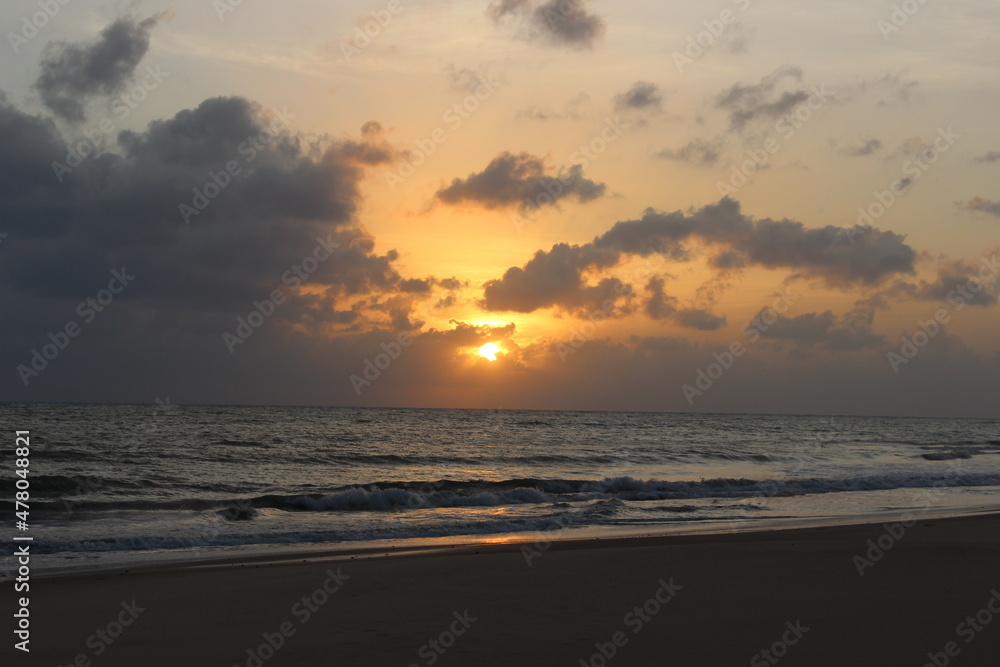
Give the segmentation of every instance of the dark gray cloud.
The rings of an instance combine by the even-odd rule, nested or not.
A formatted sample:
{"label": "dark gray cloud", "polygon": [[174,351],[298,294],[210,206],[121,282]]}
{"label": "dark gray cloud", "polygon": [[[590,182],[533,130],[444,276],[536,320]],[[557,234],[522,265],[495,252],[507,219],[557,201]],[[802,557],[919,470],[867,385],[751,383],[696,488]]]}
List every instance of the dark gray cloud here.
{"label": "dark gray cloud", "polygon": [[[761,328],[761,337],[765,339],[790,341],[800,344],[814,345],[825,349],[841,351],[851,351],[880,348],[888,342],[884,337],[872,332],[873,319],[871,312],[853,311],[839,318],[830,310],[820,313],[807,313],[792,317],[779,316],[775,322],[767,327],[765,331]],[[762,310],[758,317],[766,314]]]}
{"label": "dark gray cloud", "polygon": [[922,349],[918,358],[897,375],[886,363],[885,348],[862,348],[852,353],[847,363],[844,356],[805,344],[781,345],[776,340],[756,347],[740,358],[713,387],[690,406],[680,389],[683,383],[693,381],[717,353],[725,353],[729,340],[720,345],[702,344],[675,337],[633,337],[624,343],[599,336],[577,345],[564,364],[559,356],[569,345],[552,341],[546,350],[533,345],[526,353],[531,359],[531,372],[497,378],[491,372],[489,405],[566,409],[679,411],[769,413],[957,416],[996,416],[995,396],[1000,389],[1000,357],[976,353],[954,335],[941,333]]}
{"label": "dark gray cloud", "polygon": [[676,314],[674,319],[680,325],[684,327],[705,331],[714,331],[723,327],[726,323],[726,318],[723,316],[717,316],[705,309],[695,308],[680,309]]}
{"label": "dark gray cloud", "polygon": [[[0,214],[18,246],[0,266],[0,288],[46,300],[82,298],[95,280],[114,268],[126,267],[142,276],[121,298],[151,306],[235,313],[280,284],[283,273],[312,253],[321,238],[340,245],[329,260],[319,264],[307,281],[324,292],[295,296],[295,305],[282,309],[283,316],[320,318],[318,306],[336,303],[328,312],[336,313],[343,298],[376,290],[395,291],[401,280],[393,266],[397,253],[375,254],[373,239],[354,225],[353,217],[360,201],[359,186],[366,167],[395,159],[377,123],[365,124],[361,139],[332,142],[322,151],[284,126],[282,118],[242,98],[215,98],[166,120],[153,122],[145,132],[122,132],[117,139],[120,152],[90,156],[59,182],[51,164],[72,161],[53,123],[0,102],[0,135],[6,148],[0,162]],[[235,176],[226,172],[227,162],[237,168]]]}
{"label": "dark gray cloud", "polygon": [[474,173],[463,179],[454,179],[452,183],[435,194],[436,199],[450,205],[472,203],[491,209],[518,207],[523,211],[548,205],[554,205],[563,198],[572,197],[583,203],[602,197],[606,189],[606,185],[584,178],[581,165],[575,165],[556,174],[549,173],[542,159],[527,153],[514,154],[505,152],[497,156],[480,172]]}
{"label": "dark gray cloud", "polygon": [[680,212],[666,214],[648,210],[641,219],[616,223],[610,230],[592,243],[599,248],[612,248],[624,253],[645,255],[666,250],[683,256],[682,242],[692,236],[727,251],[724,268],[730,268],[741,261],[745,265],[755,265],[773,269],[790,269],[803,276],[821,278],[831,285],[875,284],[896,273],[912,273],[916,253],[904,243],[904,237],[888,231],[873,230],[874,237],[865,239],[861,246],[851,243],[841,227],[807,228],[800,222],[790,220],[754,219],[743,214],[737,201],[726,198],[686,215]]}
{"label": "dark gray cloud", "polygon": [[162,17],[154,16],[141,21],[131,17],[122,18],[107,26],[94,41],[86,43],[55,43],[48,46],[41,64],[41,72],[35,84],[45,106],[63,119],[74,122],[82,122],[85,118],[85,104],[94,96],[109,96],[122,91],[149,48],[151,31]]}
{"label": "dark gray cloud", "polygon": [[[605,299],[630,294],[632,289],[616,281],[603,281],[596,286],[589,285],[582,274],[581,267],[596,267],[607,268],[618,262],[616,253],[603,252],[587,246],[577,246],[561,243],[554,246],[549,252],[539,251],[522,267],[512,267],[506,271],[502,279],[489,281],[485,288],[483,305],[489,310],[502,311],[529,312],[542,308],[556,306],[569,310],[600,306]],[[621,293],[613,293],[616,287]]]}
{"label": "dark gray cloud", "polygon": [[870,155],[876,152],[882,148],[882,142],[875,138],[870,138],[857,145],[853,145],[842,148],[840,152],[844,155],[851,157],[861,157]]}
{"label": "dark gray cloud", "polygon": [[606,24],[602,18],[588,12],[585,0],[549,0],[536,8],[534,12],[534,23],[539,29],[548,35],[550,41],[556,44],[578,47],[592,47],[603,35],[606,29]]}
{"label": "dark gray cloud", "polygon": [[589,12],[585,0],[547,0],[541,3],[531,0],[499,0],[490,3],[486,11],[487,15],[498,23],[510,17],[521,18],[526,24],[522,34],[526,39],[561,46],[569,46],[575,48],[591,48],[606,32],[606,23],[603,18]]}
{"label": "dark gray cloud", "polygon": [[716,107],[729,112],[730,128],[739,130],[758,118],[775,119],[787,114],[795,107],[809,98],[810,92],[800,86],[804,74],[799,67],[782,66],[756,84],[747,84],[737,83],[716,97]]}
{"label": "dark gray cloud", "polygon": [[664,287],[665,283],[663,278],[659,276],[652,276],[645,287],[645,290],[649,295],[644,304],[644,311],[651,319],[658,320],[670,319],[677,312],[678,304],[676,297],[666,295]]}
{"label": "dark gray cloud", "polygon": [[953,306],[960,302],[973,306],[989,307],[998,304],[998,288],[995,274],[991,281],[984,284],[978,274],[978,268],[960,260],[945,260],[938,268],[937,279],[932,282],[921,281],[909,291],[909,295],[919,300],[945,302]]}
{"label": "dark gray cloud", "polygon": [[738,265],[791,270],[790,278],[820,279],[831,287],[847,289],[862,285],[876,285],[895,275],[914,273],[915,251],[896,233],[874,229],[851,242],[843,227],[807,228],[800,222],[790,220],[754,219],[741,213],[739,202],[726,198],[717,203],[689,213],[662,213],[648,209],[641,219],[618,222],[607,232],[584,245],[557,244],[548,252],[539,250],[525,266],[509,268],[502,278],[487,281],[481,305],[488,310],[528,312],[544,307],[577,303],[579,291],[585,287],[584,273],[614,268],[624,257],[660,255],[675,261],[685,261],[691,256],[686,242],[695,241],[717,247],[720,251],[711,262],[719,271],[733,271]]}
{"label": "dark gray cloud", "polygon": [[959,203],[960,207],[965,210],[990,214],[996,216],[1000,216],[1000,202],[979,197],[975,197],[964,203]]}
{"label": "dark gray cloud", "polygon": [[636,110],[662,111],[662,104],[663,98],[659,89],[655,84],[643,81],[636,81],[628,91],[614,96],[614,108],[619,111]]}
{"label": "dark gray cloud", "polygon": [[726,324],[726,318],[717,316],[705,309],[688,307],[681,307],[677,299],[666,294],[664,289],[665,281],[661,276],[654,276],[646,283],[645,290],[648,296],[643,305],[644,311],[652,320],[671,320],[683,327],[705,331],[711,331],[718,330]]}
{"label": "dark gray cloud", "polygon": [[[397,269],[398,252],[375,248],[375,240],[356,223],[361,183],[372,167],[399,159],[379,123],[367,122],[356,139],[322,140],[293,131],[294,119],[286,110],[271,111],[243,98],[214,98],[136,131],[120,132],[113,153],[92,145],[85,160],[72,152],[52,119],[23,112],[0,93],[0,214],[6,234],[0,266],[0,327],[6,334],[0,356],[0,396],[14,400],[148,400],[171,393],[180,400],[316,403],[319,396],[354,395],[347,375],[400,331],[420,328],[413,315],[419,305],[436,299],[436,288],[460,289],[460,280],[403,277]],[[17,369],[69,322],[85,325],[81,334],[26,387]],[[78,306],[107,286],[113,270],[135,277],[91,323],[82,317]],[[222,334],[237,332],[238,318],[264,311],[267,320],[230,355]],[[277,289],[284,295],[280,304],[267,304]],[[52,166],[69,165],[57,174]]]}
{"label": "dark gray cloud", "polygon": [[702,139],[694,139],[679,148],[675,149],[664,149],[657,153],[657,157],[701,166],[711,166],[717,163],[721,156],[723,148],[722,144]]}

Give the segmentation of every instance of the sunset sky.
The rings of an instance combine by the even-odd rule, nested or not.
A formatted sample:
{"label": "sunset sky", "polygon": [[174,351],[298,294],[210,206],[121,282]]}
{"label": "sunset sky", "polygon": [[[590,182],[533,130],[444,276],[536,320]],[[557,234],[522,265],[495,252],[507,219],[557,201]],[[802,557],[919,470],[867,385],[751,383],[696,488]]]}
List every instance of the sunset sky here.
{"label": "sunset sky", "polygon": [[70,3],[46,17],[37,2],[9,2],[0,7],[3,47],[0,111],[0,314],[3,400],[278,404],[969,416],[1000,416],[1000,264],[1000,79],[1000,7],[984,1],[905,3],[911,15],[887,2],[800,3],[789,0],[655,3],[601,0],[289,2],[207,1]]}

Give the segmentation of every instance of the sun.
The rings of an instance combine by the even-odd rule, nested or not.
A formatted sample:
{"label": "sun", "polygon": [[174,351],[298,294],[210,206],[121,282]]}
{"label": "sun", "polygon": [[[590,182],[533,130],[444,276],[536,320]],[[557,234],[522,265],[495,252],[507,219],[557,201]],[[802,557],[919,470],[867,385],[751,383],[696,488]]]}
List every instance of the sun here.
{"label": "sun", "polygon": [[487,343],[479,348],[479,355],[491,361],[495,361],[497,357],[497,354],[501,352],[500,347],[494,343]]}

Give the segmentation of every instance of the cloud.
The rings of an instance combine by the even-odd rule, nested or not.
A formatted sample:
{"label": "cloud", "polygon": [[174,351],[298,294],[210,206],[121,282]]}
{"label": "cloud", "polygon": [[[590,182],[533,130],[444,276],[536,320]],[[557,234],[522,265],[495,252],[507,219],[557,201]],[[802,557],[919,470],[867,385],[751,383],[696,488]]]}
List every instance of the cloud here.
{"label": "cloud", "polygon": [[677,149],[664,149],[657,153],[657,157],[670,160],[694,164],[700,166],[712,166],[718,162],[723,148],[720,143],[699,139],[694,139]]}
{"label": "cloud", "polygon": [[565,113],[555,111],[549,108],[530,107],[526,109],[520,110],[516,113],[516,118],[525,118],[533,120],[546,121],[554,120],[563,118],[567,116]]}
{"label": "cloud", "polygon": [[487,79],[482,72],[466,68],[456,68],[452,65],[445,69],[449,79],[449,86],[451,90],[467,93],[474,93],[483,86]]}
{"label": "cloud", "polygon": [[489,310],[500,311],[531,312],[541,308],[559,306],[567,310],[576,310],[586,306],[599,305],[604,299],[624,295],[625,291],[618,295],[609,294],[617,284],[607,282],[594,286],[588,285],[581,274],[584,267],[611,267],[617,260],[615,253],[602,253],[588,246],[582,247],[561,243],[554,245],[549,252],[539,251],[522,267],[510,267],[501,279],[487,282],[484,289],[483,306]]}
{"label": "cloud", "polygon": [[548,107],[541,108],[534,106],[521,110],[516,113],[516,118],[524,118],[541,121],[547,121],[566,118],[574,120],[578,120],[585,117],[584,109],[590,103],[590,97],[585,93],[581,93],[566,103],[563,111],[556,111]]}
{"label": "cloud", "polygon": [[975,158],[975,162],[984,163],[994,163],[1000,161],[1000,151],[990,151],[986,153]]}
{"label": "cloud", "polygon": [[490,3],[487,9],[487,15],[491,17],[494,21],[498,21],[509,15],[524,11],[530,8],[530,0],[501,0]]}
{"label": "cloud", "polygon": [[870,83],[871,87],[880,92],[884,93],[884,97],[877,103],[881,106],[888,106],[894,102],[909,103],[911,92],[919,86],[919,82],[913,79],[909,79],[905,78],[905,72],[894,74],[888,74]]}
{"label": "cloud", "polygon": [[738,21],[730,24],[723,34],[719,37],[713,46],[717,45],[724,51],[728,53],[735,54],[746,53],[752,36],[752,31],[747,29],[741,22]]}
{"label": "cloud", "polygon": [[840,150],[841,154],[851,157],[861,157],[870,155],[876,152],[882,148],[882,142],[875,138],[869,138],[859,145],[847,146]]}
{"label": "cloud", "polygon": [[640,110],[662,111],[662,95],[657,86],[650,82],[638,81],[627,91],[614,97],[614,108],[619,111]]}
{"label": "cloud", "polygon": [[852,244],[841,227],[806,228],[801,222],[788,220],[754,219],[742,214],[738,201],[725,198],[688,215],[678,212],[666,214],[648,210],[641,219],[616,223],[610,230],[592,243],[599,248],[613,248],[623,253],[646,255],[666,249],[682,256],[685,252],[682,242],[691,237],[730,251],[725,260],[727,269],[740,262],[772,269],[792,269],[799,275],[822,279],[830,285],[875,284],[896,273],[912,273],[916,253],[904,243],[904,237],[891,232],[876,230],[873,238],[866,238],[862,245]]}
{"label": "cloud", "polygon": [[539,3],[528,0],[498,0],[490,3],[485,13],[495,22],[499,23],[510,17],[519,17],[528,25],[521,35],[529,41],[538,41],[556,46],[567,46],[575,48],[592,48],[604,34],[607,26],[603,18],[589,12],[586,6],[586,0],[549,0]]}
{"label": "cloud", "polygon": [[810,92],[797,85],[802,81],[803,73],[799,67],[784,66],[762,79],[759,83],[750,85],[737,83],[716,97],[716,107],[729,112],[730,128],[738,130],[742,129],[750,122],[760,118],[773,119],[781,117],[809,98]]}
{"label": "cloud", "polygon": [[853,100],[856,96],[876,96],[878,106],[888,106],[898,103],[909,103],[912,92],[920,85],[917,80],[908,78],[908,72],[904,70],[896,73],[888,73],[876,78],[866,79],[843,87],[837,94],[837,101],[846,102]]}
{"label": "cloud", "polygon": [[555,204],[562,199],[574,196],[581,204],[603,197],[606,185],[584,178],[581,165],[575,165],[556,174],[548,173],[543,159],[524,152],[515,155],[504,151],[496,157],[480,172],[471,174],[464,179],[454,179],[451,184],[437,191],[434,198],[446,204],[474,203],[490,210],[518,206],[523,212],[529,208]]}
{"label": "cloud", "polygon": [[920,300],[946,302],[953,304],[959,302],[973,306],[989,307],[998,304],[998,289],[994,274],[994,282],[984,284],[978,276],[978,271],[976,267],[960,260],[946,260],[939,266],[937,279],[932,282],[921,281],[912,292],[912,297]]}
{"label": "cloud", "polygon": [[659,276],[652,276],[645,286],[645,292],[649,295],[644,304],[644,312],[653,320],[671,320],[683,327],[705,331],[712,331],[720,329],[726,322],[726,318],[717,316],[704,309],[696,308],[683,308],[679,306],[676,298],[666,295],[664,289],[664,279]]}
{"label": "cloud", "polygon": [[979,197],[975,197],[966,202],[957,204],[964,210],[985,213],[996,216],[1000,216],[1000,202]]}
{"label": "cloud", "polygon": [[[238,312],[283,284],[283,273],[313,253],[321,241],[338,246],[327,261],[319,263],[308,277],[311,293],[290,292],[280,318],[319,324],[339,318],[358,319],[348,304],[352,298],[374,292],[393,293],[401,288],[401,278],[394,267],[397,252],[374,253],[374,240],[353,223],[360,200],[359,186],[368,167],[395,159],[377,123],[365,124],[360,140],[333,141],[321,149],[283,126],[280,117],[243,98],[214,98],[165,120],[153,122],[144,132],[125,131],[118,135],[119,153],[104,152],[89,159],[58,181],[50,165],[66,160],[67,148],[52,121],[22,112],[4,101],[0,105],[0,136],[6,149],[0,163],[0,216],[18,243],[18,253],[11,253],[0,267],[0,288],[39,300],[35,307],[81,297],[95,279],[123,266],[140,276],[121,298],[142,307],[223,313]],[[225,164],[235,161],[240,171],[228,175]]]}
{"label": "cloud", "polygon": [[665,280],[659,276],[652,276],[645,287],[646,291],[649,295],[644,305],[645,312],[651,319],[659,320],[669,319],[674,316],[677,311],[677,306],[678,300],[674,297],[666,295],[664,289]]}
{"label": "cloud", "polygon": [[676,314],[675,319],[678,324],[684,327],[705,331],[714,331],[719,329],[726,324],[726,318],[715,315],[704,309],[691,308],[679,310]]}
{"label": "cloud", "polygon": [[540,250],[522,267],[510,267],[502,277],[485,282],[481,306],[489,310],[528,312],[548,306],[575,307],[581,299],[580,293],[589,287],[583,274],[613,268],[628,256],[660,256],[676,261],[687,261],[691,255],[690,241],[715,246],[718,252],[709,264],[719,271],[731,271],[740,266],[791,270],[790,278],[817,278],[832,287],[846,289],[864,285],[877,285],[893,275],[914,273],[915,253],[899,234],[875,229],[851,242],[844,228],[833,227],[807,228],[800,222],[790,220],[754,219],[741,213],[739,202],[725,197],[717,203],[689,213],[662,213],[648,209],[641,219],[618,222],[609,230],[589,243],[581,245],[557,244],[548,252]]}
{"label": "cloud", "polygon": [[[777,320],[766,328],[760,327],[761,338],[773,340],[786,340],[801,344],[814,345],[831,350],[848,351],[879,348],[888,343],[884,337],[872,332],[873,318],[871,312],[855,311],[839,318],[830,310],[820,313],[807,313],[793,317],[779,316]],[[761,311],[757,317],[765,316],[765,311]]]}
{"label": "cloud", "polygon": [[884,158],[884,162],[889,163],[899,159],[915,160],[922,161],[926,163],[933,163],[942,151],[934,145],[934,139],[927,141],[918,136],[913,136],[903,141],[896,150]]}
{"label": "cloud", "polygon": [[95,41],[88,43],[62,43],[50,44],[41,63],[41,72],[34,86],[39,92],[44,106],[66,121],[81,122],[86,119],[85,106],[89,99],[98,96],[109,96],[122,91],[149,48],[151,31],[162,17],[154,16],[141,21],[131,17],[122,18],[106,27]]}

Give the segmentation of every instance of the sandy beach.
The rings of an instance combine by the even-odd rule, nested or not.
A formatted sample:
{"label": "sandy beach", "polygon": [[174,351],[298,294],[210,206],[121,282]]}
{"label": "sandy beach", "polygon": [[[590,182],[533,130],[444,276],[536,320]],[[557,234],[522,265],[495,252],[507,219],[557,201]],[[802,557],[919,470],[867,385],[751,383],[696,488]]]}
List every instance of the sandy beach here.
{"label": "sandy beach", "polygon": [[137,666],[216,665],[675,665],[992,665],[1000,651],[1000,514],[946,519],[919,519],[913,524],[875,524],[706,535],[454,547],[397,554],[372,553],[107,572],[36,579],[32,583],[30,656],[3,646],[4,664]]}

